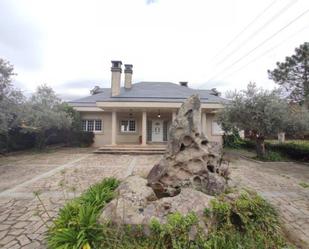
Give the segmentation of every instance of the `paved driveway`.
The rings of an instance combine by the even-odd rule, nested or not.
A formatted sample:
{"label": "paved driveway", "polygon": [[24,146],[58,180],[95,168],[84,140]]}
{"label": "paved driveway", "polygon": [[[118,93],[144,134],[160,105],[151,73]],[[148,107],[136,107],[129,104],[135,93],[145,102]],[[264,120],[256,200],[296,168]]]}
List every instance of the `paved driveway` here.
{"label": "paved driveway", "polygon": [[[77,195],[91,185],[105,177],[112,176],[122,179],[132,173],[146,176],[151,167],[161,158],[157,156],[99,155],[92,154],[90,149],[60,149],[49,153],[29,154],[22,154],[0,158],[0,248],[45,248],[43,240],[46,229],[44,223],[48,218],[40,201],[34,197],[33,192],[41,192],[40,196],[50,216],[54,216],[65,201]],[[309,167],[295,164],[278,165],[272,164],[258,164],[233,157],[231,165],[234,178],[239,184],[255,188],[279,208],[290,233],[294,233],[293,238],[309,241],[309,189],[302,188],[298,183],[309,181],[308,171]]]}

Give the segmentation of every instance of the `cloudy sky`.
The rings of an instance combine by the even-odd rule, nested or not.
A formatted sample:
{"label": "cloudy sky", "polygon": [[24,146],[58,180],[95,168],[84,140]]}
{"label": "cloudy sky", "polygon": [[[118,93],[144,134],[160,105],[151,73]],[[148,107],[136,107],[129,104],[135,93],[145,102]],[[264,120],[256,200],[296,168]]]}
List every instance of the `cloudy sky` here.
{"label": "cloudy sky", "polygon": [[223,92],[234,89],[243,89],[250,80],[265,88],[272,88],[276,85],[268,79],[267,70],[275,67],[276,61],[281,61],[302,43],[309,40],[309,0],[127,0],[0,0],[0,57],[9,60],[16,68],[15,85],[29,95],[37,86],[44,83],[52,87],[63,97],[67,99],[87,95],[93,86],[98,85],[104,87],[110,87],[110,61],[115,59],[134,65],[134,81],[189,81],[189,86],[207,89],[215,87]]}

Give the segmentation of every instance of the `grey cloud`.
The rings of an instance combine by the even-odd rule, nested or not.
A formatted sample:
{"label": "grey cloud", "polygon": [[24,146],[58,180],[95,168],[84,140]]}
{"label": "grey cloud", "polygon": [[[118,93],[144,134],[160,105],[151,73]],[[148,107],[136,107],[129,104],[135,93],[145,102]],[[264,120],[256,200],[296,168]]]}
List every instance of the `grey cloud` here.
{"label": "grey cloud", "polygon": [[39,31],[27,16],[22,13],[18,12],[18,2],[12,1],[4,0],[0,2],[0,56],[5,58],[11,61],[15,66],[30,69],[39,68],[41,61],[41,54],[40,45],[41,35]]}
{"label": "grey cloud", "polygon": [[158,0],[146,0],[146,4],[148,5],[153,4],[158,2]]}
{"label": "grey cloud", "polygon": [[106,87],[108,87],[108,85],[107,81],[103,81],[95,79],[96,80],[90,79],[88,80],[75,80],[67,82],[66,82],[62,84],[61,85],[62,88],[87,88],[91,89],[95,86]]}

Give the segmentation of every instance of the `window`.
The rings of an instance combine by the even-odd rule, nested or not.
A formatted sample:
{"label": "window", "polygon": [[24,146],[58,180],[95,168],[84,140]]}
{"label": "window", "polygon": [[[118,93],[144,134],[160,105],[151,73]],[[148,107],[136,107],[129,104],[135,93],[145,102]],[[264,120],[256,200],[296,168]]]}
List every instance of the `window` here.
{"label": "window", "polygon": [[90,131],[88,132],[95,131],[102,131],[102,120],[82,120],[82,130],[85,131]]}
{"label": "window", "polygon": [[87,131],[94,131],[94,120],[88,120],[87,125]]}
{"label": "window", "polygon": [[221,126],[215,121],[213,121],[212,124],[212,135],[223,135],[224,132],[223,131],[221,128]]}
{"label": "window", "polygon": [[101,131],[102,129],[102,120],[95,120],[95,130],[97,131]]}
{"label": "window", "polygon": [[120,131],[123,132],[136,132],[136,121],[134,120],[121,120],[120,127]]}

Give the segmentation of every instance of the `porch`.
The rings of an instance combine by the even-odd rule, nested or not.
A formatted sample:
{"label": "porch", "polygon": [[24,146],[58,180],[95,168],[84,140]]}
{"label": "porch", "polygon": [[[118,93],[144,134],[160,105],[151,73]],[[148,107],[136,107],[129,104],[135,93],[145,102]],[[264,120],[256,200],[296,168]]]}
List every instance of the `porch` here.
{"label": "porch", "polygon": [[[169,107],[151,108],[138,108],[130,107],[104,108],[100,107],[95,111],[82,112],[83,128],[86,131],[92,131],[95,133],[94,146],[99,148],[103,147],[101,151],[105,151],[109,148],[104,148],[106,145],[111,146],[121,146],[114,150],[121,150],[127,147],[154,145],[164,146],[169,138],[168,131],[174,119],[175,119],[178,108]],[[211,108],[203,108],[201,114],[201,123],[202,131],[204,132],[211,142],[221,143],[222,135],[218,129],[215,118],[215,110]]]}
{"label": "porch", "polygon": [[112,125],[111,134],[111,145],[140,145],[144,146],[149,145],[160,145],[165,144],[168,140],[168,131],[173,119],[176,117],[176,111],[164,110],[139,110],[130,109],[124,110],[112,111],[111,115],[112,117],[111,127]]}

